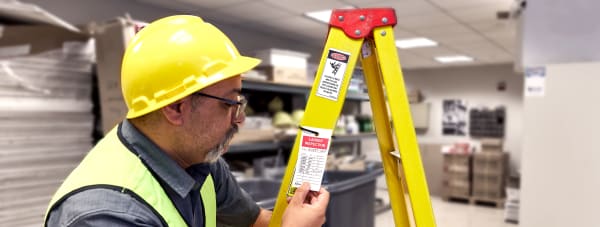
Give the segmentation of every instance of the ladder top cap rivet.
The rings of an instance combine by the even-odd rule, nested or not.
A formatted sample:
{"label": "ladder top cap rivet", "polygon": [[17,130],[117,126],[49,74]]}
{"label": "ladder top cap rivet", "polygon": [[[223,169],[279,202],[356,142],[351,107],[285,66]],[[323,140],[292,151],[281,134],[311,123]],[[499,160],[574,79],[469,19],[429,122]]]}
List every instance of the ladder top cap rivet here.
{"label": "ladder top cap rivet", "polygon": [[[372,30],[377,27],[388,26],[396,26],[396,19],[395,10],[392,8],[366,8],[364,9],[342,9],[333,11],[330,18],[330,27],[336,27],[342,29],[348,37],[358,39],[373,35]],[[355,31],[360,30],[360,33]]]}

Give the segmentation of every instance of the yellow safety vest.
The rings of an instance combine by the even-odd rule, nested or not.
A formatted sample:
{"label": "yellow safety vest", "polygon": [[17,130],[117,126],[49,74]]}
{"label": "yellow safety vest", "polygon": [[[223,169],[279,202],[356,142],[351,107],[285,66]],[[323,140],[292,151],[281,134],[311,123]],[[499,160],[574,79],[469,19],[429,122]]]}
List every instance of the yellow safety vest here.
{"label": "yellow safety vest", "polygon": [[[176,227],[188,226],[168,196],[159,183],[138,157],[127,148],[119,139],[117,135],[117,127],[115,127],[90,151],[79,165],[68,177],[54,195],[46,212],[45,225],[47,225],[47,220],[48,214],[53,207],[61,202],[72,194],[86,189],[99,188],[110,188],[121,191],[123,193],[133,193],[148,204],[167,225]],[[201,188],[200,192],[204,208],[205,224],[206,227],[216,227],[216,198],[212,176],[209,174]]]}

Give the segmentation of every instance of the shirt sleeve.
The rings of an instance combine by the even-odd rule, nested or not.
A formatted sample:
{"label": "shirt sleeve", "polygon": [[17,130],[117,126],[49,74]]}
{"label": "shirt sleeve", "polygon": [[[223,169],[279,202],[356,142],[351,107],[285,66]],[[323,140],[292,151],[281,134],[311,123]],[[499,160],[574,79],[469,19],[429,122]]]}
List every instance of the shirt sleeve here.
{"label": "shirt sleeve", "polygon": [[214,177],[217,203],[217,221],[218,226],[251,226],[259,215],[260,209],[256,203],[244,190],[240,188],[237,182],[231,173],[227,164],[221,157],[217,162],[211,165],[211,173]]}
{"label": "shirt sleeve", "polygon": [[58,206],[49,213],[47,226],[52,227],[58,226],[62,227],[67,226],[114,226],[118,227],[133,226],[163,226],[161,220],[146,206],[128,194],[109,189],[99,188],[97,189],[91,189],[76,193],[65,200]]}

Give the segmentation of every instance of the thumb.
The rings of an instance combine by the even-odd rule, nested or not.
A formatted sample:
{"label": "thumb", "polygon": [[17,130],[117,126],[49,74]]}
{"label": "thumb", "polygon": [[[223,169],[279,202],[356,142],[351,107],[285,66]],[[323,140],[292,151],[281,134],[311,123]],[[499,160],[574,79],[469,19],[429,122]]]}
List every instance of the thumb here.
{"label": "thumb", "polygon": [[296,189],[294,194],[290,202],[291,204],[295,204],[299,205],[303,204],[306,197],[309,191],[309,183],[304,182],[301,186]]}

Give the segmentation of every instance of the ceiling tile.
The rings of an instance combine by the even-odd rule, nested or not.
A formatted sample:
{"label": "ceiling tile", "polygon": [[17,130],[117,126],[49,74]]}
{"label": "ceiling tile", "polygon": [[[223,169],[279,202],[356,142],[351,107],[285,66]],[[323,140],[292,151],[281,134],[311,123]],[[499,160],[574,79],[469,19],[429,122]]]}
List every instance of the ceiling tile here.
{"label": "ceiling tile", "polygon": [[455,23],[457,24],[451,24],[442,26],[430,27],[418,28],[414,30],[414,32],[420,35],[426,36],[445,35],[458,35],[468,33],[473,33],[472,29],[462,24],[461,24]]}
{"label": "ceiling tile", "polygon": [[263,21],[267,25],[273,27],[279,31],[277,32],[284,32],[289,35],[307,37],[311,38],[324,40],[328,30],[328,26],[327,25],[313,20],[304,16],[291,16],[293,17],[277,18],[278,19]]}
{"label": "ceiling tile", "polygon": [[342,8],[348,6],[350,5],[342,1],[332,0],[325,1],[319,0],[306,0],[302,1],[292,0],[263,0],[267,3],[279,7],[279,8],[296,14],[297,15],[301,15],[306,12],[324,10]]}
{"label": "ceiling tile", "polygon": [[231,6],[244,2],[249,1],[249,2],[253,0],[251,0],[175,0],[177,1],[187,3],[207,9],[215,9],[224,7]]}
{"label": "ceiling tile", "polygon": [[364,4],[369,4],[385,2],[390,2],[397,1],[399,0],[345,0],[345,2],[347,2],[351,4],[356,6],[360,6]]}
{"label": "ceiling tile", "polygon": [[406,49],[409,51],[420,56],[433,59],[436,56],[455,55],[460,54],[462,53],[457,53],[456,51],[449,49],[445,47],[437,46],[439,47],[430,47],[420,48]]}
{"label": "ceiling tile", "polygon": [[447,45],[452,49],[459,50],[465,52],[470,52],[470,50],[483,49],[492,49],[494,48],[494,44],[487,41],[478,41],[480,42],[460,43]]}
{"label": "ceiling tile", "polygon": [[433,13],[429,14],[425,14],[406,16],[398,16],[397,20],[398,20],[397,26],[408,29],[421,29],[427,27],[432,27],[446,25],[456,24],[457,22],[452,18],[442,13]]}
{"label": "ceiling tile", "polygon": [[424,13],[428,14],[433,13],[441,13],[440,9],[431,4],[427,1],[419,0],[389,0],[387,1],[382,1],[371,3],[359,3],[357,6],[364,8],[386,7],[394,8],[397,16],[415,15],[419,15]]}
{"label": "ceiling tile", "polygon": [[[248,1],[228,7],[221,8],[216,11],[225,15],[231,15],[238,18],[243,20],[254,21],[271,20],[275,18],[281,18],[290,15],[289,13],[281,10],[269,4],[263,2],[257,1]],[[267,13],[257,13],[259,12],[269,12]]]}
{"label": "ceiling tile", "polygon": [[490,63],[506,62],[511,59],[511,54],[502,48],[494,44],[487,42],[479,42],[475,43],[460,45],[454,45],[455,48],[462,51],[466,54],[474,58],[479,61]]}
{"label": "ceiling tile", "polygon": [[458,20],[462,22],[482,21],[491,20],[496,20],[497,16],[496,15],[499,9],[495,7],[485,6],[483,7],[479,7],[465,8],[449,10],[448,13],[454,17]]}
{"label": "ceiling tile", "polygon": [[516,30],[516,23],[510,20],[482,20],[480,21],[475,21],[467,22],[466,24],[476,30],[483,33],[495,31],[500,30]]}
{"label": "ceiling tile", "polygon": [[173,1],[173,2],[161,0],[137,0],[135,1],[139,2],[152,5],[161,7],[162,8],[168,9],[185,12],[190,11],[191,8],[193,8],[192,4],[179,1]]}
{"label": "ceiling tile", "polygon": [[394,35],[396,39],[412,38],[420,36],[415,33],[401,29],[401,28],[397,26],[395,27],[394,28]]}
{"label": "ceiling tile", "polygon": [[435,65],[436,62],[431,58],[428,58],[417,55],[409,51],[405,50],[399,50],[398,53],[400,62],[403,69],[416,68],[427,67],[425,66]]}
{"label": "ceiling tile", "polygon": [[434,4],[446,9],[451,9],[464,8],[484,6],[494,6],[500,8],[508,9],[515,0],[429,0]]}
{"label": "ceiling tile", "polygon": [[459,34],[448,34],[432,35],[430,38],[439,42],[440,44],[445,45],[460,44],[478,42],[484,42],[489,41],[484,36],[474,33],[461,33]]}

